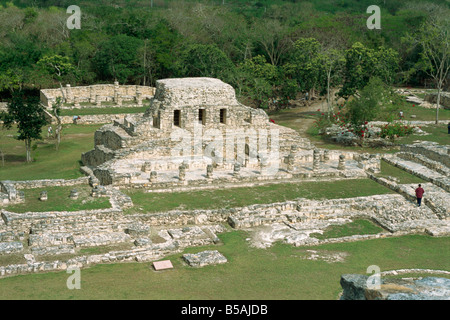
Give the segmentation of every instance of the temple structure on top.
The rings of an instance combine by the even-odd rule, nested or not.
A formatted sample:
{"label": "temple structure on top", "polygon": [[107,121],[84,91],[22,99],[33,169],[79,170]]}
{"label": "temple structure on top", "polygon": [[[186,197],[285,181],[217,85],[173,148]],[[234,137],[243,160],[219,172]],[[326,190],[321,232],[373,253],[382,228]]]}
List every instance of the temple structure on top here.
{"label": "temple structure on top", "polygon": [[[308,140],[300,137],[296,131],[273,123],[263,110],[248,107],[238,102],[233,88],[219,79],[209,78],[158,79],[155,93],[144,115],[134,115],[104,126],[95,133],[95,148],[82,155],[83,168],[96,177],[101,185],[155,186],[163,184],[210,183],[216,178],[224,181],[266,176],[275,179],[288,177],[290,171],[300,167],[300,163],[313,162],[313,147]],[[327,156],[338,160],[339,156],[331,154]]]}

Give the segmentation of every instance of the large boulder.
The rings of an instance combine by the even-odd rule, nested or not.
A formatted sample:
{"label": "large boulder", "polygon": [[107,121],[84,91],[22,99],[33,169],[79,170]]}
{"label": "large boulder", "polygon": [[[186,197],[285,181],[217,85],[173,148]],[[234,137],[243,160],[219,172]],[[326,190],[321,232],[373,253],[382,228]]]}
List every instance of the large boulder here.
{"label": "large boulder", "polygon": [[340,300],[450,300],[450,279],[443,278],[431,277],[416,279],[381,279],[381,283],[378,288],[368,287],[368,276],[355,274],[346,274],[341,276],[340,284],[344,290]]}

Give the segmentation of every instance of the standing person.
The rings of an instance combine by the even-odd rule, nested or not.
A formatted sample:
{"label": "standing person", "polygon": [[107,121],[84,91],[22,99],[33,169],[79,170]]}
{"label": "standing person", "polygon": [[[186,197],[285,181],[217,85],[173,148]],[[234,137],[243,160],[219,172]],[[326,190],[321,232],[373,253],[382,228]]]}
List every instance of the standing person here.
{"label": "standing person", "polygon": [[403,111],[400,111],[399,114],[400,120],[403,120]]}
{"label": "standing person", "polygon": [[421,205],[421,201],[424,193],[424,189],[421,186],[421,184],[419,184],[417,189],[415,189],[416,198],[417,198],[418,207],[422,206]]}
{"label": "standing person", "polygon": [[53,136],[53,130],[51,126],[49,126],[48,129],[48,137]]}

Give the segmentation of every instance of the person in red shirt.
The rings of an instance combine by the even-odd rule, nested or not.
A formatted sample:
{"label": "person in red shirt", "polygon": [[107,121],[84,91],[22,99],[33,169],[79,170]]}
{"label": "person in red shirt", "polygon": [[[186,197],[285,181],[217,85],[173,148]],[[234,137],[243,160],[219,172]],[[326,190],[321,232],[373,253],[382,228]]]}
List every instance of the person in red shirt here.
{"label": "person in red shirt", "polygon": [[416,199],[417,197],[417,201],[419,208],[421,205],[421,201],[424,193],[424,189],[421,186],[421,184],[419,184],[417,189],[415,189]]}

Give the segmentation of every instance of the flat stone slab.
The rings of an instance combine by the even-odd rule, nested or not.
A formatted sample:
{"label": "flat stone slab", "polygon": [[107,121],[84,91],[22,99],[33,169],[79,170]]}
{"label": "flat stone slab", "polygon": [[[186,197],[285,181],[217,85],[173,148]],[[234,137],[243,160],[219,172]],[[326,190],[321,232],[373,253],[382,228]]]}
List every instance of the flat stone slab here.
{"label": "flat stone slab", "polygon": [[173,266],[170,260],[165,260],[161,261],[153,262],[153,266],[156,271],[168,269],[172,269],[173,267]]}
{"label": "flat stone slab", "polygon": [[213,251],[206,251],[200,252],[196,254],[185,254],[181,257],[188,263],[189,266],[194,267],[202,267],[208,265],[212,265],[226,263],[227,259],[221,254],[216,250],[211,250]]}

